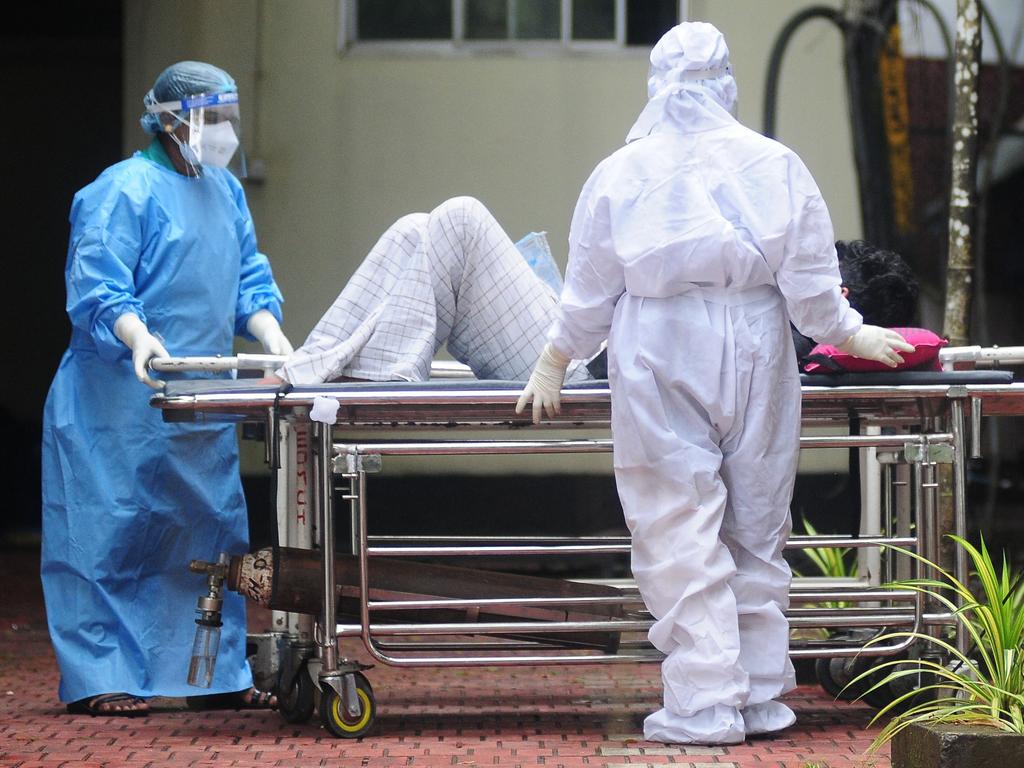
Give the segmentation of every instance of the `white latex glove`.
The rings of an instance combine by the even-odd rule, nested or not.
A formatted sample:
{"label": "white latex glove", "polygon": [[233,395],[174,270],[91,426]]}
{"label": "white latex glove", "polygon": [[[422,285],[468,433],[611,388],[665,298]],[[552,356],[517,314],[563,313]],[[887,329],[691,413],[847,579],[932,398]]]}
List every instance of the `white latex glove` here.
{"label": "white latex glove", "polygon": [[168,353],[160,341],[148,331],[147,327],[138,316],[130,312],[126,312],[119,316],[115,322],[113,329],[114,333],[132,352],[132,360],[136,376],[139,381],[155,389],[161,389],[165,386],[165,382],[150,377],[147,366],[148,362],[155,357],[169,357]]}
{"label": "white latex glove", "polygon": [[284,335],[276,318],[269,310],[261,309],[253,313],[246,322],[247,331],[260,342],[265,352],[272,355],[286,356],[292,354],[293,348],[286,336]]}
{"label": "white latex glove", "polygon": [[548,343],[544,348],[526,385],[516,404],[515,413],[522,413],[528,403],[533,400],[532,418],[535,424],[541,422],[542,412],[546,412],[549,418],[560,412],[560,392],[570,360]]}
{"label": "white latex glove", "polygon": [[861,358],[883,362],[891,367],[895,367],[904,361],[898,352],[913,352],[916,348],[907,342],[900,334],[893,330],[876,326],[864,324],[861,329],[842,344],[836,346],[840,351]]}

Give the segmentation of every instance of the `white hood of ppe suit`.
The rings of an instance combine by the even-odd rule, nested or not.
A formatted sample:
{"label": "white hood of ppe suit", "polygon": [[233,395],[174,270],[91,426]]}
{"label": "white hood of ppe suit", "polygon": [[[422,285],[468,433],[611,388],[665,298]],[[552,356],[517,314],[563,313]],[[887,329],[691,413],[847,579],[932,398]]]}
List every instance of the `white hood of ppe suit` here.
{"label": "white hood of ppe suit", "polygon": [[733,118],[737,97],[737,88],[729,60],[729,52],[724,37],[713,25],[699,21],[677,26],[665,34],[651,52],[648,82],[648,103],[626,137],[628,143],[660,129],[672,129],[698,131],[720,126]]}

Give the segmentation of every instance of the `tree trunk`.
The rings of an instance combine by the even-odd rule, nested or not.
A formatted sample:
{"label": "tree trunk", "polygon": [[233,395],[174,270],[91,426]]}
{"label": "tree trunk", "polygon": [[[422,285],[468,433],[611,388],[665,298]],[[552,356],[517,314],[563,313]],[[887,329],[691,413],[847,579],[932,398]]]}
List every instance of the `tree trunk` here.
{"label": "tree trunk", "polygon": [[957,0],[957,20],[955,40],[954,82],[955,86],[951,192],[949,212],[949,230],[944,333],[952,346],[969,345],[971,303],[973,283],[973,261],[972,250],[976,187],[977,129],[977,86],[980,64],[981,42],[981,19],[977,0]]}

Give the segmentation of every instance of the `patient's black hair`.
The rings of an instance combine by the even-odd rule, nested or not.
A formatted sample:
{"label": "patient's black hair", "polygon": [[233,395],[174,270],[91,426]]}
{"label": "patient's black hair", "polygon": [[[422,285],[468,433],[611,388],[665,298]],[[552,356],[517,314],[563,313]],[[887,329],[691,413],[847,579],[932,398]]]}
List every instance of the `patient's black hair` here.
{"label": "patient's black hair", "polygon": [[919,284],[912,271],[899,254],[880,248],[862,240],[836,241],[836,246],[843,285],[847,286],[849,303],[863,315],[865,323],[885,327],[913,327],[917,321]]}

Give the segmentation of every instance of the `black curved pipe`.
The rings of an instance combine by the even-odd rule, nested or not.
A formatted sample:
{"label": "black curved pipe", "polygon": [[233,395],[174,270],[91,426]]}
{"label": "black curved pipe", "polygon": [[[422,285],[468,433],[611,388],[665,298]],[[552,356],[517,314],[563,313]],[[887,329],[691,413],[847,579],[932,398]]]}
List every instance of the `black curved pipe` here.
{"label": "black curved pipe", "polygon": [[782,28],[776,38],[770,54],[766,76],[763,109],[763,134],[771,138],[775,137],[776,102],[777,98],[778,82],[783,56],[793,34],[806,22],[818,18],[822,18],[832,22],[842,31],[845,27],[845,21],[840,10],[825,6],[811,6],[796,13]]}

